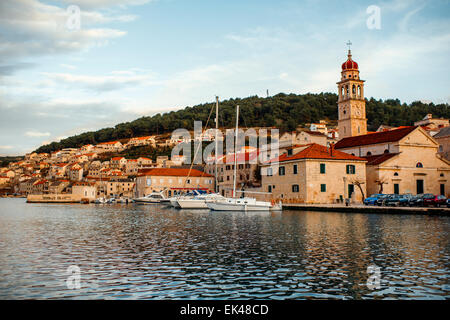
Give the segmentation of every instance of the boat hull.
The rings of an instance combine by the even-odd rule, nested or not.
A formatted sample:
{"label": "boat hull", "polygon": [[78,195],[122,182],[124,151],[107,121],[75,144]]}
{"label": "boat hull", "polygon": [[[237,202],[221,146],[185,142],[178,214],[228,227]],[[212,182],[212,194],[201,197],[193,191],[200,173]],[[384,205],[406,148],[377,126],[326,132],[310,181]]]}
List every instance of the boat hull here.
{"label": "boat hull", "polygon": [[208,208],[215,211],[245,211],[243,212],[250,211],[270,211],[271,209],[271,205],[269,204],[266,206],[261,205],[245,204],[232,203],[216,202],[212,202],[207,204]]}
{"label": "boat hull", "polygon": [[182,209],[208,209],[208,207],[206,201],[207,200],[203,200],[199,199],[200,200],[193,199],[189,199],[183,200],[185,199],[179,199],[178,202],[179,207]]}

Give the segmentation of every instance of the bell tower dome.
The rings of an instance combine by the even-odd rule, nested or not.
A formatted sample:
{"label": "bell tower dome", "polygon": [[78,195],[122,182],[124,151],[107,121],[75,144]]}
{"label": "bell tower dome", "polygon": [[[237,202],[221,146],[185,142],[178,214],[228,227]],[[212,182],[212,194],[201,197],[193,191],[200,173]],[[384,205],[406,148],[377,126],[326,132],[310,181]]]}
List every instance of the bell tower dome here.
{"label": "bell tower dome", "polygon": [[[360,74],[358,64],[353,60],[350,48],[349,47],[347,61],[342,64],[341,81],[337,82],[339,94],[338,103],[338,125],[339,139],[348,137],[367,134],[367,124],[364,93],[364,82],[366,81],[360,79]],[[351,45],[350,41],[347,45]]]}

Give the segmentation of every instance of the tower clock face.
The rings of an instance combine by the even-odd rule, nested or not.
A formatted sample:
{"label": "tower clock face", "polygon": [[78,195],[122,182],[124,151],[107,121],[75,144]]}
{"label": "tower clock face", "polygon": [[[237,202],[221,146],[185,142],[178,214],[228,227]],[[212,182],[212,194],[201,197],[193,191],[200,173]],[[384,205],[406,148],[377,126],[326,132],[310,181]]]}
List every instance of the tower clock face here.
{"label": "tower clock face", "polygon": [[356,107],[355,110],[355,112],[356,116],[360,117],[361,115],[361,111],[360,107]]}

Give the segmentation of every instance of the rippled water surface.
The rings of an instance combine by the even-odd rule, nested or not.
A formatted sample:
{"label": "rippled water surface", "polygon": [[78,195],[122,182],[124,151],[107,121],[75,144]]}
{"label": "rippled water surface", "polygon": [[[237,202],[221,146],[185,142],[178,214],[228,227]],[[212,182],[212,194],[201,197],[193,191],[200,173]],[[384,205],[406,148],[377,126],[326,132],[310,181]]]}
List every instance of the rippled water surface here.
{"label": "rippled water surface", "polygon": [[[292,299],[367,299],[448,299],[450,290],[449,282],[449,234],[450,218],[431,216],[358,214],[288,211],[281,213],[224,213],[168,209],[158,205],[115,205],[111,206],[26,204],[24,199],[0,199],[0,299],[70,298],[81,299]],[[381,268],[381,289],[371,290],[367,287],[368,265],[375,265]],[[81,289],[67,289],[67,267],[74,265],[80,268]]]}

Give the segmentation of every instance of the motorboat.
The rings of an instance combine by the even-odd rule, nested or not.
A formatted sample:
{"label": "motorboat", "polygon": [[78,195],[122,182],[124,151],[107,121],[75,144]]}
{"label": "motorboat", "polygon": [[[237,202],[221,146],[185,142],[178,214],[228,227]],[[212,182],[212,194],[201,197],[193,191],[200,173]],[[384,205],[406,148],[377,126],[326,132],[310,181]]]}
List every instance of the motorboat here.
{"label": "motorboat", "polygon": [[281,203],[276,203],[264,201],[259,201],[254,198],[223,198],[225,199],[220,199],[206,203],[207,207],[212,210],[219,211],[261,211],[278,210],[282,210],[282,206]]}
{"label": "motorboat", "polygon": [[146,204],[146,203],[150,204],[155,203],[159,203],[166,198],[162,192],[153,192],[148,195],[142,197],[136,198],[133,199],[133,201],[137,203],[141,203]]}
{"label": "motorboat", "polygon": [[98,198],[94,201],[96,205],[97,204],[104,204],[108,201],[106,199],[102,197],[103,198]]}
{"label": "motorboat", "polygon": [[215,200],[226,199],[222,195],[214,193],[210,193],[212,194],[205,194],[199,195],[192,197],[182,197],[178,199],[178,205],[179,205],[181,209],[208,209],[207,203],[217,201]]}

